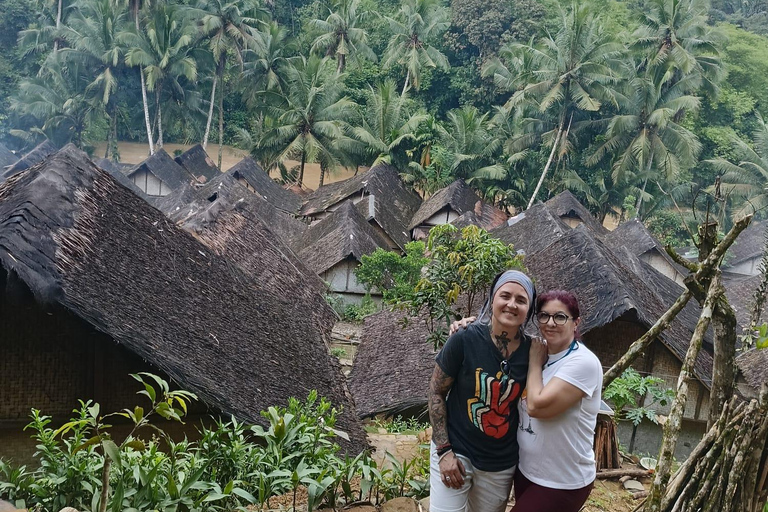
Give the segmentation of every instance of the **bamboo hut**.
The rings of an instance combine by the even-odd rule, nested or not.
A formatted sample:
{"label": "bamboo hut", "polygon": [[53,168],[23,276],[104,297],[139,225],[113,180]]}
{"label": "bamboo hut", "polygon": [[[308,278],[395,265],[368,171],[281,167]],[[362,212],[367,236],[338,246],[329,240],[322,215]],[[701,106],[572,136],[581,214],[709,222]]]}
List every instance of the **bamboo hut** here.
{"label": "bamboo hut", "polygon": [[643,261],[647,263],[662,274],[682,287],[684,287],[683,279],[689,272],[672,259],[658,240],[653,236],[639,219],[633,219],[623,223],[605,236],[608,243],[616,246],[622,245],[629,251]]}
{"label": "bamboo hut", "polygon": [[15,164],[19,159],[15,154],[2,144],[0,144],[0,176],[4,171],[4,169]]}
{"label": "bamboo hut", "polygon": [[174,158],[175,162],[182,167],[200,183],[205,183],[211,180],[220,174],[219,169],[203,148],[201,144],[196,144],[180,155]]}
{"label": "bamboo hut", "polygon": [[301,206],[302,202],[302,198],[292,191],[282,187],[269,176],[256,161],[248,157],[246,157],[226,172],[231,175],[236,179],[246,188],[256,194],[276,208],[284,212],[292,215],[297,213]]}
{"label": "bamboo hut", "polygon": [[568,233],[570,229],[557,215],[552,213],[543,203],[536,203],[529,209],[509,219],[502,225],[491,231],[493,235],[506,243],[513,245],[515,249],[526,255],[533,254],[543,249]]}
{"label": "bamboo hut", "polygon": [[6,168],[3,174],[3,178],[6,179],[42,161],[49,156],[59,150],[53,143],[48,140],[45,140],[16,162]]}
{"label": "bamboo hut", "polygon": [[[127,373],[148,370],[169,377],[177,385],[196,393],[211,413],[233,414],[243,421],[265,423],[259,412],[270,405],[284,404],[289,396],[304,398],[312,388],[344,408],[338,428],[348,432],[352,441],[346,447],[357,450],[365,445],[364,435],[337,365],[322,339],[332,327],[328,318],[322,324],[286,314],[286,301],[295,301],[294,309],[308,311],[318,303],[306,300],[307,277],[288,260],[275,257],[273,249],[252,253],[248,262],[237,261],[243,249],[235,247],[225,257],[187,233],[90,162],[85,154],[70,145],[44,162],[0,184],[0,350],[0,417],[6,425],[26,418],[33,406],[61,421],[77,404],[77,399],[94,398],[108,411],[136,404],[138,399]],[[259,265],[263,274],[280,275],[280,279],[257,279],[247,269]],[[226,233],[218,242],[227,244]]]}
{"label": "bamboo hut", "polygon": [[571,192],[566,190],[548,200],[544,203],[551,212],[559,217],[564,223],[573,228],[581,224],[586,225],[595,235],[600,236],[604,235],[608,232],[578,200]]}
{"label": "bamboo hut", "polygon": [[765,247],[765,233],[768,226],[768,221],[753,222],[743,231],[728,252],[723,268],[724,275],[736,275],[749,276],[756,275],[760,272],[758,267]]}
{"label": "bamboo hut", "polygon": [[507,219],[507,214],[486,203],[468,186],[464,180],[458,179],[448,186],[438,191],[422,203],[420,207],[411,220],[409,227],[413,239],[417,240],[426,238],[432,227],[439,225],[459,222],[461,227],[472,224],[490,230],[499,226]]}
{"label": "bamboo hut", "polygon": [[408,227],[411,219],[421,204],[421,199],[411,188],[404,185],[395,168],[386,164],[379,164],[364,173],[349,179],[323,186],[309,196],[300,210],[300,214],[310,218],[313,222],[322,219],[341,206],[345,201],[350,200],[356,204],[366,200],[368,205],[361,205],[364,216],[387,242],[387,247],[402,250],[411,239]]}
{"label": "bamboo hut", "polygon": [[347,201],[339,206],[333,213],[310,227],[305,233],[292,241],[292,246],[299,258],[322,279],[328,283],[331,291],[351,300],[359,300],[367,291],[357,280],[354,271],[359,264],[361,256],[373,253],[377,248],[388,249],[388,243],[362,216],[352,201]]}

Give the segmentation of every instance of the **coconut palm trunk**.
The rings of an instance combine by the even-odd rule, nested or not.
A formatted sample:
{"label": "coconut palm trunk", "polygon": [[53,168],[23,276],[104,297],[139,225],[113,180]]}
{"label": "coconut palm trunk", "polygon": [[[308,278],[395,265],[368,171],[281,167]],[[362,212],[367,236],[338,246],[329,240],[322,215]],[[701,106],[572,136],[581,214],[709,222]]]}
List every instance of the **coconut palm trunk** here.
{"label": "coconut palm trunk", "polygon": [[401,95],[402,96],[404,96],[408,89],[409,85],[410,74],[410,70],[408,71],[407,72],[406,77],[403,89]]}
{"label": "coconut palm trunk", "polygon": [[560,141],[564,129],[565,117],[562,118],[562,119],[555,139],[549,156],[545,166],[535,189],[526,208],[527,209],[531,208],[539,192],[554,158],[555,153]]}
{"label": "coconut palm trunk", "polygon": [[325,164],[321,163],[320,168],[319,188],[320,187],[324,186],[324,181],[326,172],[326,168]]}
{"label": "coconut palm trunk", "polygon": [[650,152],[649,159],[647,164],[645,170],[646,177],[644,181],[641,193],[640,193],[636,204],[635,213],[635,217],[639,219],[640,217],[640,210],[642,206],[643,200],[643,196],[645,193],[648,181],[648,174],[652,165],[653,159],[653,152]]}
{"label": "coconut palm trunk", "polygon": [[219,123],[218,127],[219,131],[219,138],[218,161],[218,168],[221,169],[222,164],[223,142],[224,126],[223,121],[224,85],[223,76],[225,67],[224,62],[226,57],[222,56],[221,63],[221,70],[219,78],[220,83],[219,102]]}
{"label": "coconut palm trunk", "polygon": [[218,72],[214,77],[209,105],[209,109],[204,137],[202,143],[203,149],[207,149],[208,140],[210,133],[210,129],[212,121],[213,112],[215,101],[215,96],[218,79]]}
{"label": "coconut palm trunk", "polygon": [[[139,66],[139,71],[141,88],[144,114],[145,124],[147,132],[150,156],[154,154],[154,146],[148,104],[147,89],[143,71]],[[139,18],[139,4],[140,0],[132,0],[132,8],[135,27],[137,34],[140,32]]]}
{"label": "coconut palm trunk", "polygon": [[[56,22],[56,26],[57,34],[60,29],[62,19],[63,5],[63,0],[58,0],[57,15]],[[58,51],[59,47],[59,41],[57,37],[54,41],[54,47],[53,49],[54,53]]]}
{"label": "coconut palm trunk", "polygon": [[299,174],[298,183],[299,187],[303,187],[304,174],[306,157],[306,152],[304,148],[302,148],[301,160],[300,165],[300,170]]}

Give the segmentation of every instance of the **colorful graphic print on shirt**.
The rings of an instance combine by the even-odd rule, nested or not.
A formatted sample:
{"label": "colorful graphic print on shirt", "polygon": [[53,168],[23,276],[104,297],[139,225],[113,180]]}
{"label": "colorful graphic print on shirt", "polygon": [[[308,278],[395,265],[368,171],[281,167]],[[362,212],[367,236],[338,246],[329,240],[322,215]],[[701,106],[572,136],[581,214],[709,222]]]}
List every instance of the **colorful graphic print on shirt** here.
{"label": "colorful graphic print on shirt", "polygon": [[499,372],[495,376],[487,373],[478,367],[476,371],[476,384],[475,397],[467,401],[468,413],[470,419],[477,428],[490,437],[497,439],[503,438],[509,431],[509,423],[510,411],[512,406],[523,390],[520,383]]}

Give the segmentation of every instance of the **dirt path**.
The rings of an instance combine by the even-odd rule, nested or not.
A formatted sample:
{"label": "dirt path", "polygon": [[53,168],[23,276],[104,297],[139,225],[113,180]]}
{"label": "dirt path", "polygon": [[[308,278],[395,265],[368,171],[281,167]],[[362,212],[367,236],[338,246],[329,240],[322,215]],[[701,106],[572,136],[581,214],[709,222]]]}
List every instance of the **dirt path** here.
{"label": "dirt path", "polygon": [[[118,146],[121,162],[133,164],[138,164],[148,157],[148,145],[143,143],[125,142],[119,142]],[[222,156],[222,171],[228,170],[245,157],[248,153],[230,146],[224,146]],[[319,185],[320,169],[319,164],[307,163],[305,167],[304,183],[308,187],[314,189]],[[326,176],[325,183],[337,182],[354,176],[356,170],[352,169],[341,168],[333,172],[330,176]],[[176,150],[186,151],[194,144],[184,144],[166,143],[163,147],[172,157]],[[100,158],[105,154],[106,143],[98,143],[93,156]],[[218,145],[209,145],[207,150],[210,157],[216,162],[218,156]],[[299,163],[288,159],[285,164],[289,168]]]}

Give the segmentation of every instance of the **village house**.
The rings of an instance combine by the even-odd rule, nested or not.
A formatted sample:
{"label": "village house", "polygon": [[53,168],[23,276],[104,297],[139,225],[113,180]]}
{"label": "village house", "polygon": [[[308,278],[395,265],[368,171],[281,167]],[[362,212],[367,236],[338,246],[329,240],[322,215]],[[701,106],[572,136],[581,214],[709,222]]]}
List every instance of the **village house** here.
{"label": "village house", "polygon": [[503,224],[507,219],[507,214],[482,200],[462,179],[458,179],[448,186],[438,191],[423,202],[410,221],[409,227],[413,240],[419,240],[427,238],[432,227],[450,223],[463,227],[467,225],[475,225],[489,231]]}
{"label": "village house", "polygon": [[16,163],[19,159],[12,151],[2,144],[0,144],[0,177],[4,172],[5,168],[9,167]]}
{"label": "village house", "polygon": [[421,204],[421,198],[401,181],[395,167],[383,163],[375,166],[364,173],[349,179],[323,186],[307,197],[299,213],[309,218],[314,223],[329,215],[349,199],[355,204],[367,201],[367,205],[361,205],[360,210],[371,225],[387,242],[385,247],[402,252],[406,244],[412,240],[408,226],[411,219]]}
{"label": "village house", "polygon": [[338,295],[350,302],[359,302],[366,293],[365,288],[358,281],[354,273],[355,269],[359,266],[361,257],[372,253],[378,248],[389,249],[388,241],[366,221],[356,205],[350,200],[342,203],[331,214],[314,224],[302,235],[293,240],[291,245],[301,261],[320,276],[329,286],[329,291]]}
{"label": "village house", "polygon": [[[352,437],[346,446],[356,453],[366,445],[364,434],[337,365],[324,342],[335,319],[317,291],[322,285],[294,259],[279,256],[290,253],[260,222],[245,218],[245,210],[225,209],[191,236],[89,161],[86,155],[70,145],[45,161],[0,184],[0,333],[0,425],[0,456],[24,444],[18,433],[33,407],[53,417],[54,423],[66,420],[79,399],[96,399],[107,412],[141,403],[129,373],[146,370],[171,379],[174,384],[201,397],[188,424],[192,431],[199,415],[235,414],[242,421],[264,423],[259,412],[271,405],[285,404],[289,396],[304,398],[312,388],[342,408],[339,427]],[[247,237],[253,237],[260,250],[248,245]]]}
{"label": "village house", "polygon": [[293,215],[297,214],[302,204],[302,198],[292,191],[282,187],[269,176],[256,161],[249,157],[246,157],[231,168],[226,173],[231,175],[243,186],[250,191],[256,194],[276,208],[286,213]]}
{"label": "village house", "polygon": [[198,182],[196,178],[174,160],[164,149],[160,148],[152,155],[139,164],[125,171],[125,175],[147,196],[147,200],[152,204],[156,204],[159,198],[166,196],[173,191]]}
{"label": "village house", "polygon": [[59,150],[53,143],[48,140],[46,140],[24,155],[14,163],[6,168],[0,177],[0,182],[42,161],[49,156]]}
{"label": "village house", "polygon": [[213,179],[221,173],[216,165],[203,148],[201,144],[196,144],[178,156],[174,157],[174,161],[182,167],[191,175],[195,178],[198,183],[205,183]]}
{"label": "village house", "polygon": [[686,269],[672,259],[658,240],[653,236],[639,219],[632,219],[620,224],[617,228],[605,235],[607,243],[616,246],[622,246],[662,274],[684,288],[684,277],[689,273]]}
{"label": "village house", "polygon": [[609,231],[593,217],[587,208],[583,206],[575,196],[567,190],[560,193],[548,200],[544,203],[551,212],[556,215],[567,225],[572,228],[582,224],[586,225],[596,236],[603,236]]}
{"label": "village house", "polygon": [[739,236],[735,243],[729,250],[724,262],[723,269],[724,274],[738,276],[751,276],[759,274],[759,265],[765,246],[765,234],[768,221],[753,221]]}

